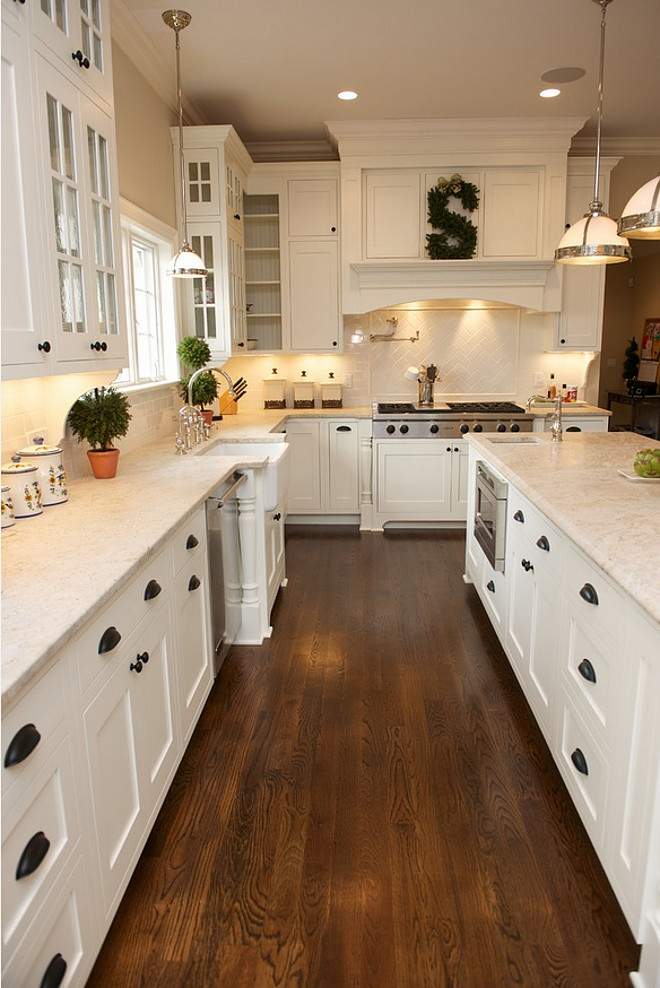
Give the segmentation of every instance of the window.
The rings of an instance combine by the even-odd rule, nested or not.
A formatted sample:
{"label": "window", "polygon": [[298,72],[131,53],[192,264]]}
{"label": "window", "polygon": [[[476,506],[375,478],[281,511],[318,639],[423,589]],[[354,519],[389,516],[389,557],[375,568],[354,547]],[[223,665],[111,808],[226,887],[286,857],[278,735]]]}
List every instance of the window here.
{"label": "window", "polygon": [[175,329],[171,281],[164,272],[175,248],[177,234],[128,202],[122,201],[122,239],[128,334],[129,340],[129,367],[124,369],[117,379],[119,385],[139,385],[172,379],[176,376]]}

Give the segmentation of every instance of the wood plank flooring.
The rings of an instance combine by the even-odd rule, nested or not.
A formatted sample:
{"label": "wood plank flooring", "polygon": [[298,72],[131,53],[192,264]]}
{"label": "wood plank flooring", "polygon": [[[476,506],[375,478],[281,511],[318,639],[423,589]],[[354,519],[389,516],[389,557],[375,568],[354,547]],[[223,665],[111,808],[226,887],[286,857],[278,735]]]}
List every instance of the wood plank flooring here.
{"label": "wood plank flooring", "polygon": [[235,647],[227,659],[88,983],[95,988],[146,986],[156,988],[491,988],[495,986],[617,988],[629,985],[627,972],[637,966],[638,950],[473,588],[462,582],[464,542],[461,532],[359,533],[353,529],[292,528],[287,534],[288,587],[280,593],[273,616],[274,634],[261,648]]}

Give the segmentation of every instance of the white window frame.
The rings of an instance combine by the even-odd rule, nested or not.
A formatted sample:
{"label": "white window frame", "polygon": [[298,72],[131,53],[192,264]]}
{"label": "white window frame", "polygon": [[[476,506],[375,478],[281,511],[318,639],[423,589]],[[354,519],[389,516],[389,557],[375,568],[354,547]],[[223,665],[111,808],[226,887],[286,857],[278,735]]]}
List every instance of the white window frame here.
{"label": "white window frame", "polygon": [[[174,293],[171,279],[164,273],[177,247],[177,231],[128,200],[120,198],[120,210],[123,264],[125,286],[129,366],[123,369],[117,379],[117,385],[123,388],[142,387],[178,380],[178,366],[176,354],[177,337]],[[156,315],[159,353],[162,365],[157,375],[139,378],[137,364],[137,335],[134,311],[132,246],[134,240],[140,241],[156,250],[158,271],[156,287]]]}

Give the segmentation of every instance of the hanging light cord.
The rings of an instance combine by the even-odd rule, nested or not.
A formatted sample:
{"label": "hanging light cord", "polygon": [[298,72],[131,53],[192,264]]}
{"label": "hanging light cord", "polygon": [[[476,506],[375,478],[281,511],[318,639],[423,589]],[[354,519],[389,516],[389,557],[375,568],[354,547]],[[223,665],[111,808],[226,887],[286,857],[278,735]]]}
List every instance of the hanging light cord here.
{"label": "hanging light cord", "polygon": [[594,195],[589,211],[601,212],[603,207],[599,194],[600,174],[601,140],[602,109],[603,105],[605,41],[606,31],[606,10],[611,0],[593,0],[598,2],[601,8],[599,76],[598,87],[597,128],[594,185]]}

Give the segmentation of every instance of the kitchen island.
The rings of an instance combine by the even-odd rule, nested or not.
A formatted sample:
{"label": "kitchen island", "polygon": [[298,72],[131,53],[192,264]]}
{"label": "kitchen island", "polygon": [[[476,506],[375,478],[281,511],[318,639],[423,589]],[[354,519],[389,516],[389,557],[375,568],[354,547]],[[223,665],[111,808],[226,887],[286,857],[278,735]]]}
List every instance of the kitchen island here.
{"label": "kitchen island", "polygon": [[470,438],[470,495],[468,519],[475,517],[477,463],[502,484],[497,493],[505,500],[505,546],[501,562],[492,566],[468,523],[466,546],[466,580],[473,583],[489,616],[637,941],[643,946],[640,969],[630,977],[638,988],[656,988],[660,981],[660,726],[656,712],[660,693],[660,481],[636,479],[633,469],[634,452],[643,447],[660,448],[660,444],[631,433],[569,433],[557,444],[545,433],[517,438]]}

